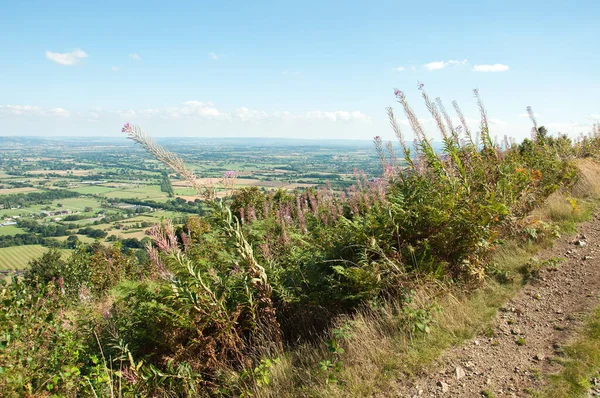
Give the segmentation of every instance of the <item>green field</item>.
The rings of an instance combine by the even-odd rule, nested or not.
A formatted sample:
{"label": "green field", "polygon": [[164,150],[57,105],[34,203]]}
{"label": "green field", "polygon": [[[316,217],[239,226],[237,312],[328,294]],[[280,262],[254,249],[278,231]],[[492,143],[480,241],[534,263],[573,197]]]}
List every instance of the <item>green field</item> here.
{"label": "green field", "polygon": [[43,254],[49,250],[49,248],[39,245],[27,245],[25,246],[17,246],[5,248],[0,248],[0,270],[15,270],[27,268],[29,261],[38,258]]}
{"label": "green field", "polygon": [[18,209],[6,209],[0,210],[0,218],[5,217],[20,216],[29,215],[33,213],[39,213],[39,212],[38,208],[20,208]]}
{"label": "green field", "polygon": [[16,226],[11,225],[9,226],[0,227],[0,236],[4,236],[6,235],[13,236],[17,234],[23,234],[28,232]]}
{"label": "green field", "polygon": [[86,207],[92,207],[93,209],[100,210],[100,204],[98,200],[94,198],[86,197],[80,197],[78,198],[70,198],[57,200],[52,202],[52,206],[54,210],[58,210],[58,205],[59,203],[63,205],[62,209],[68,209],[75,212],[83,212]]}
{"label": "green field", "polygon": [[[73,236],[76,236],[80,242],[87,243],[93,243],[97,240],[93,238],[91,238],[85,235],[76,234]],[[68,237],[69,236],[62,236],[60,237],[56,237],[55,239],[60,242],[66,241]]]}
{"label": "green field", "polygon": [[195,196],[199,197],[198,191],[196,189],[192,188],[178,188],[174,189],[175,196]]}
{"label": "green field", "polygon": [[98,194],[98,195],[107,193],[116,190],[117,188],[102,186],[81,186],[83,187],[73,188],[68,190],[76,192],[83,194],[92,194],[90,195]]}
{"label": "green field", "polygon": [[165,192],[161,192],[159,185],[141,185],[133,186],[130,188],[116,190],[100,195],[105,197],[121,199],[131,199],[136,198],[140,199],[161,200],[165,200],[169,197]]}

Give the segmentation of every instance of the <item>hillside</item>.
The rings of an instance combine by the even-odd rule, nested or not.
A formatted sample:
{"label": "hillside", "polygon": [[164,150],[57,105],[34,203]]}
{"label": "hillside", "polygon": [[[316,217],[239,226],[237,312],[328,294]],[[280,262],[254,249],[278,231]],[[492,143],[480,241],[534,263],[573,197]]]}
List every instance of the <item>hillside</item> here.
{"label": "hillside", "polygon": [[[421,96],[443,139],[442,150],[435,149],[403,92],[396,90],[395,95],[417,139],[413,146],[408,146],[393,109],[388,107],[388,118],[398,141],[397,146],[375,137],[373,142],[382,175],[375,179],[356,169],[350,187],[328,184],[290,189],[261,190],[253,186],[236,188],[236,172],[228,171],[217,181],[199,176],[182,158],[159,144],[139,127],[126,123],[121,131],[155,159],[155,167],[167,167],[198,194],[194,203],[206,210],[177,221],[167,217],[147,228],[143,250],[126,250],[123,244],[77,243],[70,257],[55,249],[32,261],[24,275],[4,284],[1,291],[0,334],[3,338],[0,354],[0,389],[10,396],[236,396],[277,397],[310,396],[393,396],[399,394],[515,394],[549,385],[543,373],[557,368],[525,371],[533,351],[540,365],[553,354],[545,348],[554,337],[555,315],[561,315],[559,327],[570,330],[563,317],[572,311],[591,310],[593,303],[586,290],[594,285],[595,224],[585,225],[565,264],[556,256],[566,251],[565,241],[548,250],[557,238],[575,233],[577,223],[588,219],[598,204],[599,181],[600,131],[596,125],[588,135],[574,140],[565,135],[550,136],[528,107],[533,127],[531,140],[495,142],[491,135],[487,114],[478,92],[474,91],[481,118],[478,131],[471,130],[457,103],[452,104],[461,123],[457,126],[439,99],[432,101],[421,85]],[[173,190],[167,173],[160,173],[160,184]],[[507,363],[516,363],[517,373],[507,380]],[[587,381],[596,357],[580,372]],[[450,367],[459,375],[432,373]],[[527,375],[536,374],[539,380],[528,384]],[[467,357],[459,347],[472,347]],[[572,388],[586,389],[583,382]]]}

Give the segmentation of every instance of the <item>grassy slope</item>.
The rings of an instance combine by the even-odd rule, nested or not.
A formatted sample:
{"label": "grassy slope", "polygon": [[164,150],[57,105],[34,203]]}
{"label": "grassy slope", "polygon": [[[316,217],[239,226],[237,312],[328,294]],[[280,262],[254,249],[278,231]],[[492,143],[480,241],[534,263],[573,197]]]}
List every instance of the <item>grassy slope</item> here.
{"label": "grassy slope", "polygon": [[[469,294],[437,282],[422,281],[412,306],[416,309],[428,308],[433,302],[441,310],[432,312],[433,325],[429,334],[410,333],[399,320],[400,303],[389,302],[377,310],[366,309],[346,319],[340,319],[337,325],[346,330],[341,342],[345,352],[341,354],[332,353],[323,341],[314,345],[305,345],[281,355],[278,362],[269,369],[270,382],[253,393],[259,397],[321,396],[326,397],[366,396],[390,393],[394,388],[394,384],[423,369],[439,356],[446,348],[460,344],[464,341],[489,330],[498,309],[521,288],[523,281],[518,269],[532,256],[552,244],[550,238],[534,244],[520,244],[514,241],[508,241],[495,252],[493,263],[508,277],[503,284],[489,277],[480,288]],[[581,173],[580,180],[570,193],[556,192],[531,216],[558,224],[563,232],[573,232],[577,223],[585,221],[599,204],[600,188],[600,165],[584,161],[577,163]],[[329,361],[340,366],[323,366],[323,361]],[[600,346],[597,359],[600,360]]]}

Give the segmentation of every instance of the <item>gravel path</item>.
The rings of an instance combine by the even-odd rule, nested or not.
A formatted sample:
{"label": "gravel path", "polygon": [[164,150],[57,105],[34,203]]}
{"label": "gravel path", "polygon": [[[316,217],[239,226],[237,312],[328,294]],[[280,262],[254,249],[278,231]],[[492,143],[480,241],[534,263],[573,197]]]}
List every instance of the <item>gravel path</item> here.
{"label": "gravel path", "polygon": [[581,325],[581,321],[597,305],[600,292],[600,214],[597,213],[591,220],[581,225],[576,235],[563,237],[556,242],[554,247],[539,254],[540,260],[555,258],[565,258],[559,265],[546,267],[508,303],[499,311],[494,322],[494,337],[479,336],[461,346],[447,350],[428,374],[418,376],[402,391],[396,391],[389,396],[414,397],[482,397],[485,391],[495,397],[530,397],[526,390],[542,388],[541,375],[558,370],[549,359],[559,354],[562,346],[567,343],[574,330]]}

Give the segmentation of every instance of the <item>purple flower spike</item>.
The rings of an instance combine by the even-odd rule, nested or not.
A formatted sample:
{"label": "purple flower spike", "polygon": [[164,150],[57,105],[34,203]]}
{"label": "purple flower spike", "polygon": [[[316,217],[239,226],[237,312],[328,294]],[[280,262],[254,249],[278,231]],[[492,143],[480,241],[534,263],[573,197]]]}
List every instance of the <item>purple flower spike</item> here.
{"label": "purple flower spike", "polygon": [[398,90],[400,89],[395,88],[394,91],[395,96],[397,96],[397,97],[402,95],[402,91]]}
{"label": "purple flower spike", "polygon": [[421,90],[423,89],[424,85],[423,83],[419,82],[418,85],[418,89]]}
{"label": "purple flower spike", "polygon": [[131,123],[125,123],[122,129],[122,132],[128,132],[132,130],[132,128],[130,124]]}

